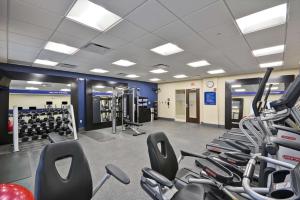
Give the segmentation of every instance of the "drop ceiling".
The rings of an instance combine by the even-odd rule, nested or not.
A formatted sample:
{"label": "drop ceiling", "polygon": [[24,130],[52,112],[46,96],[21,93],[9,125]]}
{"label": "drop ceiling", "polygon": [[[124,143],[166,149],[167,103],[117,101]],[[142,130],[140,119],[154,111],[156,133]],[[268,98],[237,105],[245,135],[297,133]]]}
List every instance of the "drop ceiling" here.
{"label": "drop ceiling", "polygon": [[[122,17],[122,21],[105,32],[101,32],[70,20],[65,17],[76,1],[68,0],[1,0],[0,5],[0,62],[23,64],[38,67],[92,74],[91,69],[98,68],[110,71],[101,75],[120,78],[125,78],[124,74],[135,74],[140,76],[134,80],[148,81],[152,78],[159,78],[162,82],[179,81],[172,76],[185,73],[188,77],[180,80],[210,77],[217,75],[209,75],[207,71],[222,68],[227,72],[218,76],[259,72],[264,70],[259,67],[259,63],[272,61],[283,60],[285,64],[275,69],[285,69],[298,68],[300,59],[300,0],[183,0],[89,0]],[[282,25],[248,34],[243,35],[234,21],[238,18],[284,3],[288,3],[288,12],[287,23]],[[43,49],[48,41],[60,43],[82,49],[72,55],[67,55]],[[281,44],[285,44],[285,53],[256,58],[252,56],[251,50],[262,48]],[[162,56],[149,50],[167,43],[172,43],[177,45],[185,51],[169,56]],[[50,66],[39,65],[32,62],[37,59],[45,59],[73,66],[72,67]],[[90,43],[94,43],[110,49],[101,54],[83,48]],[[160,74],[152,74],[153,65],[163,64],[169,66],[168,73]],[[187,63],[206,59],[211,65],[197,68],[188,67]],[[111,63],[122,59],[132,61],[135,65],[128,67],[117,66]]]}

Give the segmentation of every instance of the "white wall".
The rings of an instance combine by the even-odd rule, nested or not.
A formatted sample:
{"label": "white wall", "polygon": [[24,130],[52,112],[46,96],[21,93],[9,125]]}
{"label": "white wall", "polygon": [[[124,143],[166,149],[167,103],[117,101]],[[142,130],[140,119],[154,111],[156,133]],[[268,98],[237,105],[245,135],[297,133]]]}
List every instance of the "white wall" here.
{"label": "white wall", "polygon": [[46,95],[28,94],[10,94],[9,97],[9,109],[12,109],[13,107],[14,106],[23,107],[23,109],[27,109],[32,106],[34,106],[38,108],[44,108],[45,104],[46,106],[46,101],[52,101],[53,103],[53,107],[61,107],[61,102],[64,101],[68,101],[66,102],[70,103],[70,96],[58,95]]}
{"label": "white wall", "polygon": [[[160,90],[158,93],[158,117],[169,118],[175,119],[175,90],[181,89],[185,89],[200,88],[200,122],[209,123],[207,124],[225,125],[225,85],[226,81],[230,81],[238,79],[252,78],[263,77],[264,73],[257,73],[255,74],[247,74],[243,75],[222,77],[214,78],[210,78],[199,80],[188,81],[169,83],[164,83],[157,85]],[[204,92],[208,91],[216,91],[217,99],[217,105],[204,105]],[[276,77],[284,75],[298,75],[299,71],[297,69],[293,70],[274,71],[270,77]],[[214,87],[209,89],[206,85],[207,81],[214,81]],[[170,97],[170,107],[167,106],[167,101]]]}

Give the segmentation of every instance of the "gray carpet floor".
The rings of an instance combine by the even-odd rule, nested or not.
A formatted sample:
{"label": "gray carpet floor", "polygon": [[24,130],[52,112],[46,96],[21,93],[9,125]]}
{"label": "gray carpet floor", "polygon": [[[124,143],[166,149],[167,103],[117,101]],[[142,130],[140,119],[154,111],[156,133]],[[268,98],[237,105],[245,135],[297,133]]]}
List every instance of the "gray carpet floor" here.
{"label": "gray carpet floor", "polygon": [[[86,132],[79,135],[79,141],[83,148],[89,162],[94,183],[101,179],[105,172],[104,166],[109,163],[115,164],[121,168],[127,173],[131,180],[131,184],[126,186],[111,178],[96,195],[93,199],[102,200],[148,200],[150,199],[141,188],[139,183],[141,175],[141,170],[143,167],[150,166],[147,149],[146,141],[148,134],[160,131],[165,132],[173,146],[177,155],[181,149],[193,152],[200,153],[205,152],[205,145],[213,139],[221,135],[226,130],[195,124],[185,123],[162,120],[159,120],[151,123],[145,123],[142,129],[147,131],[147,134],[135,137],[127,133],[121,133],[121,127],[118,127],[119,133],[112,135],[111,128],[97,130],[92,133]],[[21,180],[15,183],[20,184],[34,191],[35,172],[39,160],[40,150],[27,151],[30,162],[32,177]],[[186,158],[181,165],[182,167],[186,166],[191,168],[194,164],[194,160]],[[99,139],[93,139],[96,131],[100,134]]]}

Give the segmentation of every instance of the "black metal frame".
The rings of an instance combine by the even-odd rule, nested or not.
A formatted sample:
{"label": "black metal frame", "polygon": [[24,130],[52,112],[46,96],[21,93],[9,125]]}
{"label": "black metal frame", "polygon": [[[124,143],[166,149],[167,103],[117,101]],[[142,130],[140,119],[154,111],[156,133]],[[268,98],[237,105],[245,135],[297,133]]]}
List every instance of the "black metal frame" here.
{"label": "black metal frame", "polygon": [[[248,85],[255,84],[259,84],[262,79],[263,78],[250,78],[248,79],[239,79],[231,81],[226,81],[225,84],[225,127],[226,129],[230,129],[233,128],[231,113],[232,113],[232,100],[231,85],[235,84]],[[294,75],[285,75],[274,78],[269,78],[271,79],[267,82],[275,82],[284,83],[286,89],[288,87],[291,82],[293,82],[293,81],[295,77]]]}
{"label": "black metal frame", "polygon": [[15,72],[11,71],[0,71],[0,97],[1,101],[0,106],[0,144],[7,144],[12,143],[12,135],[7,134],[7,125],[9,106],[9,87],[11,80],[26,80],[24,81],[33,80],[43,82],[47,82],[67,84],[71,84],[71,103],[73,106],[77,129],[79,124],[78,119],[78,90],[77,79],[75,78],[66,77],[34,73]]}
{"label": "black metal frame", "polygon": [[104,128],[111,127],[112,125],[112,123],[111,122],[93,123],[93,86],[97,85],[101,85],[109,87],[126,87],[129,85],[126,83],[119,83],[119,82],[115,84],[110,81],[106,81],[90,79],[86,79],[86,88],[85,95],[86,93],[85,110],[85,120],[86,118],[85,130],[87,131]]}

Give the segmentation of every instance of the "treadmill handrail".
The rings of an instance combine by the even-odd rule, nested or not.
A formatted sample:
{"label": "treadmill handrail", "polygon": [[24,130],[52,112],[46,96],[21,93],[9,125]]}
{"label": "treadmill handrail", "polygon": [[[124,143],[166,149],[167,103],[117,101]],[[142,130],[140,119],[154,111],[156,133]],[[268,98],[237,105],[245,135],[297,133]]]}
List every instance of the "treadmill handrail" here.
{"label": "treadmill handrail", "polygon": [[261,99],[264,93],[265,88],[266,84],[267,83],[272,72],[273,68],[267,68],[267,70],[264,76],[259,85],[258,91],[257,92],[252,103],[252,107],[254,112],[254,115],[258,117],[259,116],[259,112],[257,104]]}

